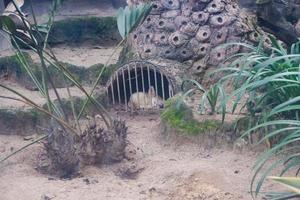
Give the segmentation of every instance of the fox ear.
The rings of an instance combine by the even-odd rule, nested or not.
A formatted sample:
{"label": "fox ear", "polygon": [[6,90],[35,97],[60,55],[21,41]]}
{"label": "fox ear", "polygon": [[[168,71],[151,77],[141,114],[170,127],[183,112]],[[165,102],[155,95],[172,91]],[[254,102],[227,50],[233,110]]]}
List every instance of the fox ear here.
{"label": "fox ear", "polygon": [[151,86],[148,91],[148,95],[151,96],[155,97],[153,96],[155,96],[155,91],[153,86]]}

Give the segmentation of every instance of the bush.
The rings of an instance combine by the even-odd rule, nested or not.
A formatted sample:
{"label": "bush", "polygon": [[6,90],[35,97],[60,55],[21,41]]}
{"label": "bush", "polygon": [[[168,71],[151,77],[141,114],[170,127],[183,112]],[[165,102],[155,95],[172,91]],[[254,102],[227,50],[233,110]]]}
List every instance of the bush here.
{"label": "bush", "polygon": [[[246,136],[258,131],[264,134],[258,143],[271,140],[274,144],[258,158],[254,168],[255,172],[251,185],[251,191],[255,191],[255,195],[257,196],[266,177],[274,170],[283,166],[283,170],[278,174],[281,176],[292,169],[299,169],[300,159],[299,153],[300,129],[299,113],[300,109],[300,41],[292,45],[290,49],[286,50],[281,44],[271,37],[272,44],[272,48],[267,50],[261,48],[261,46],[254,47],[247,44],[239,44],[251,50],[247,53],[244,53],[234,56],[239,57],[228,67],[216,71],[227,73],[221,81],[232,80],[235,85],[235,89],[228,99],[235,98],[232,112],[236,111],[238,104],[241,104],[241,109],[247,108],[249,117],[254,119],[250,127],[243,135]],[[237,64],[242,67],[239,69],[235,67]],[[271,159],[275,157],[278,159]],[[256,186],[254,190],[252,188]]]}
{"label": "bush", "polygon": [[48,44],[67,43],[71,43],[84,42],[88,40],[102,44],[101,43],[108,44],[112,43],[113,44],[117,43],[121,39],[118,33],[116,17],[83,17],[81,18],[77,18],[67,19],[55,22],[54,21],[53,27],[50,33]]}

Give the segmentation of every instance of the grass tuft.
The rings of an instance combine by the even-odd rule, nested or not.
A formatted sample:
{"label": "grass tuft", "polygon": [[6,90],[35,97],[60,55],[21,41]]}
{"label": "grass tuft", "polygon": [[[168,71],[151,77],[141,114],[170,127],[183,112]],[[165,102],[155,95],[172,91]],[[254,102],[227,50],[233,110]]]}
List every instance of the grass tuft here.
{"label": "grass tuft", "polygon": [[193,118],[193,113],[191,109],[183,102],[180,99],[180,97],[176,97],[171,99],[166,102],[166,107],[162,114],[161,115],[162,120],[173,128],[180,131],[181,133],[189,135],[197,135],[205,133],[218,128],[219,126],[220,128],[220,123],[216,121],[212,120],[198,121]]}

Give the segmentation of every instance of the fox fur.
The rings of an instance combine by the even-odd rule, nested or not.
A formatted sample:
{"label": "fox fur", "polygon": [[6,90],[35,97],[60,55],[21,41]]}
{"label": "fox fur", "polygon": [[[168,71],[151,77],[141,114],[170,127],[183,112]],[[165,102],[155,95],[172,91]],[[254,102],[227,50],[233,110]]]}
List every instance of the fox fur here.
{"label": "fox fur", "polygon": [[128,104],[129,107],[134,110],[140,109],[144,109],[159,108],[163,107],[163,100],[161,97],[157,96],[153,86],[151,86],[148,91],[148,93],[140,92],[133,93],[130,97]]}

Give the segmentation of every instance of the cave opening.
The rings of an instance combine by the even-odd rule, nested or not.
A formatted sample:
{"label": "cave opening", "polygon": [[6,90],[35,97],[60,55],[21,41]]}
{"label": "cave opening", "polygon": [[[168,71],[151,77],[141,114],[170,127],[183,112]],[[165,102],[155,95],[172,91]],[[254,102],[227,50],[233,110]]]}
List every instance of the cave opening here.
{"label": "cave opening", "polygon": [[[144,61],[139,62],[135,61],[125,65],[120,68],[112,75],[110,80],[107,85],[108,99],[111,105],[119,105],[118,108],[124,107],[122,108],[128,109],[128,103],[132,94],[139,92],[141,93],[148,94],[150,87],[154,88],[156,96],[163,100],[167,100],[174,95],[174,88],[167,75],[161,71],[158,67],[150,63],[142,62]],[[139,97],[138,101],[144,101],[143,97]]]}

